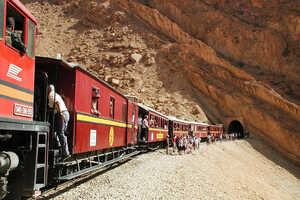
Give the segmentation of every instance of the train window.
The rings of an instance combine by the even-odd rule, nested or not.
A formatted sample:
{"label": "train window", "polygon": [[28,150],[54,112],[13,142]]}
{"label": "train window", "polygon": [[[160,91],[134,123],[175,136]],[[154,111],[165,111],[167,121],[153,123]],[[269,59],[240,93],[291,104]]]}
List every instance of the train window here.
{"label": "train window", "polygon": [[6,28],[6,36],[5,40],[7,45],[10,46],[19,51],[22,53],[25,53],[26,51],[26,47],[24,43],[24,38],[25,30],[24,32],[25,24],[25,17],[15,9],[12,5],[8,3],[7,6]]}
{"label": "train window", "polygon": [[155,117],[155,127],[158,128],[159,126],[159,118],[157,117]]}
{"label": "train window", "polygon": [[133,108],[133,112],[132,119],[132,123],[135,123],[135,117],[136,111],[134,107]]}
{"label": "train window", "polygon": [[159,123],[158,125],[161,129],[162,125],[162,120],[163,119],[159,118]]}
{"label": "train window", "polygon": [[150,124],[149,122],[150,127],[154,127],[154,119],[153,121],[154,116],[152,115],[150,115]]}
{"label": "train window", "polygon": [[110,97],[110,117],[114,119],[115,104],[115,99],[112,97]]}
{"label": "train window", "polygon": [[4,39],[3,38],[4,23],[4,0],[0,0],[0,40]]}
{"label": "train window", "polygon": [[100,93],[98,88],[93,87],[92,89],[92,93],[91,98],[92,96],[91,103],[91,113],[97,115],[101,114],[99,113],[99,109],[98,105],[99,103]]}
{"label": "train window", "polygon": [[35,40],[35,29],[36,31],[35,24],[32,22],[34,21],[28,20],[28,24],[27,28],[28,32],[27,37],[27,55],[32,58],[34,57]]}

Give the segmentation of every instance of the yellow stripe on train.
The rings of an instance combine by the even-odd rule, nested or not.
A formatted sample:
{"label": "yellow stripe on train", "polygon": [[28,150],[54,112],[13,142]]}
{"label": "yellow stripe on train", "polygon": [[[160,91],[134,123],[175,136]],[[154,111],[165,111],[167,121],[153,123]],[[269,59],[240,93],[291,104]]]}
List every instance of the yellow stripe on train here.
{"label": "yellow stripe on train", "polygon": [[[111,120],[98,118],[96,117],[89,116],[81,114],[77,114],[77,120],[80,120],[81,121],[95,123],[105,125],[110,125],[120,127],[125,127],[123,128],[127,127],[126,123],[119,122]],[[130,125],[129,123],[128,127],[132,127],[131,123]]]}
{"label": "yellow stripe on train", "polygon": [[167,129],[155,128],[149,128],[149,131],[154,131],[167,132],[168,130]]}

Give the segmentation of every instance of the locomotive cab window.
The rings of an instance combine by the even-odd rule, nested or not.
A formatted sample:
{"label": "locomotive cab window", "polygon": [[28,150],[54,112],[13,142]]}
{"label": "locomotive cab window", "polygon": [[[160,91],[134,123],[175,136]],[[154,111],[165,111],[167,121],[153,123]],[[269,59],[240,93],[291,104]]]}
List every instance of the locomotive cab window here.
{"label": "locomotive cab window", "polygon": [[99,110],[98,103],[99,105],[100,92],[99,88],[97,88],[93,87],[92,90],[91,108],[91,113],[97,115],[99,115]]}
{"label": "locomotive cab window", "polygon": [[114,119],[114,115],[115,103],[115,99],[112,97],[110,97],[110,116],[113,120]]}
{"label": "locomotive cab window", "polygon": [[26,53],[26,47],[24,43],[25,35],[25,30],[24,32],[25,24],[25,17],[15,9],[12,5],[8,3],[7,6],[6,26],[6,33],[5,40],[7,45],[14,48],[15,49],[22,53]]}
{"label": "locomotive cab window", "polygon": [[0,0],[0,40],[4,39],[3,38],[4,23],[4,0]]}

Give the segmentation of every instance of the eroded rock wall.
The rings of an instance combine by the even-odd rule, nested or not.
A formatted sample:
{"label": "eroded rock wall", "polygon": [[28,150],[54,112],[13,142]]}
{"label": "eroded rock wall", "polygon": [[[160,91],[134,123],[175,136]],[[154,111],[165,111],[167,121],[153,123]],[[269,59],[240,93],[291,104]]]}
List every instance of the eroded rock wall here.
{"label": "eroded rock wall", "polygon": [[[229,116],[239,116],[243,118],[250,132],[260,134],[288,157],[299,163],[300,159],[300,134],[298,130],[300,115],[298,105],[283,98],[269,85],[262,81],[257,80],[255,76],[240,68],[232,60],[242,61],[250,66],[256,65],[260,66],[261,71],[270,71],[274,73],[283,73],[297,84],[300,76],[299,69],[293,64],[298,62],[296,58],[291,65],[285,63],[282,53],[286,47],[286,43],[281,35],[273,30],[254,27],[219,11],[201,1],[194,0],[188,1],[154,0],[148,2],[150,6],[133,1],[122,0],[118,1],[123,8],[171,39],[174,43],[160,50],[157,59],[162,67],[168,67],[175,71],[182,71],[193,86],[198,89],[198,96],[210,107],[217,107],[219,111],[212,113],[222,120]],[[215,108],[209,110],[216,110]]]}

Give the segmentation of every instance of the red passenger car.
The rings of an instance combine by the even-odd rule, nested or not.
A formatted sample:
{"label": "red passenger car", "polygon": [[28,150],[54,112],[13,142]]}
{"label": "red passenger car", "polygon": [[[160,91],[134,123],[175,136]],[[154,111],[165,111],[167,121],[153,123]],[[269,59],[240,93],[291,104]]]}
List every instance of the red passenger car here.
{"label": "red passenger car", "polygon": [[191,126],[187,121],[181,120],[171,116],[168,117],[168,118],[172,124],[172,127],[171,134],[173,138],[175,134],[178,137],[183,136],[187,136],[189,132],[189,130],[191,127]]}
{"label": "red passenger car", "polygon": [[219,124],[217,125],[210,125],[209,128],[209,133],[214,136],[218,138],[219,137],[221,136],[219,135],[223,135],[223,124]]}
{"label": "red passenger car", "polygon": [[[168,131],[169,123],[167,116],[166,116],[159,112],[153,109],[142,104],[138,104],[139,108],[139,117],[140,115],[143,119],[147,116],[148,116],[148,120],[149,126],[148,134],[146,138],[148,143],[161,143],[165,142],[168,135]],[[142,140],[143,138],[141,137],[140,139]]]}
{"label": "red passenger car", "polygon": [[[103,149],[124,146],[126,145],[127,109],[127,98],[110,87],[108,85],[92,76],[84,70],[79,67],[75,67],[72,71],[73,74],[69,76],[74,76],[76,81],[74,83],[70,82],[66,84],[74,84],[73,93],[71,94],[75,98],[71,100],[74,102],[74,109],[73,113],[75,117],[73,133],[73,153],[80,153]],[[93,90],[97,90],[100,95],[98,99],[96,108],[97,114],[92,112],[92,104],[93,94]]]}
{"label": "red passenger car", "polygon": [[199,137],[200,138],[207,138],[208,131],[209,125],[205,123],[197,122],[190,122],[191,126],[192,126],[192,130],[195,136]]}
{"label": "red passenger car", "polygon": [[38,73],[46,73],[48,76],[48,82],[54,84],[57,92],[63,96],[69,110],[71,117],[69,124],[69,139],[71,148],[73,154],[79,154],[100,150],[126,146],[129,144],[133,145],[137,143],[137,134],[136,130],[137,124],[137,116],[138,109],[135,103],[130,101],[123,95],[104,82],[98,79],[79,66],[74,66],[61,60],[47,58],[37,57],[37,65]]}

